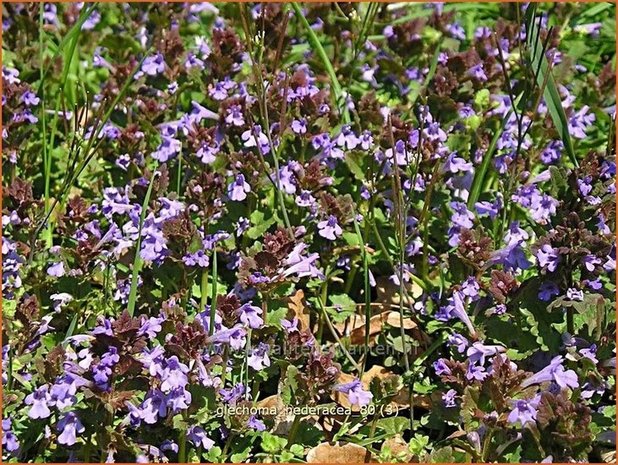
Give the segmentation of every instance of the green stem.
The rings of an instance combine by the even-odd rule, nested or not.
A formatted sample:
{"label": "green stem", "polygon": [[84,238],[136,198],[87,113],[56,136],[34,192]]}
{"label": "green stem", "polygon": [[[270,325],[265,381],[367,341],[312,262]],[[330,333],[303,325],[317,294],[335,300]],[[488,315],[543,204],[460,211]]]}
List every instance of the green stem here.
{"label": "green stem", "polygon": [[200,311],[204,311],[206,307],[207,303],[207,298],[208,298],[207,294],[208,278],[208,269],[207,267],[202,270],[201,277],[200,289],[201,293],[200,300]]}
{"label": "green stem", "polygon": [[182,172],[182,164],[183,160],[182,155],[182,150],[178,158],[178,167],[176,193],[180,196],[181,193],[180,188],[181,190]]}
{"label": "green stem", "polygon": [[186,460],[187,443],[186,432],[184,428],[180,428],[182,429],[179,432],[179,438],[178,436],[179,446],[178,459],[179,463],[186,463],[187,459]]}
{"label": "green stem", "polygon": [[288,440],[287,445],[289,447],[293,445],[297,433],[300,425],[300,421],[301,417],[300,415],[296,415],[291,426],[288,436]]}
{"label": "green stem", "polygon": [[[343,92],[331,62],[315,32],[311,27],[302,11],[300,4],[294,2],[290,4],[294,10],[298,19],[302,24],[306,31],[309,41],[317,53],[324,66],[332,85],[337,104],[340,103]],[[344,123],[350,123],[350,115],[346,105],[343,101],[343,110],[342,114]]]}
{"label": "green stem", "polygon": [[367,252],[365,242],[358,224],[355,211],[354,213],[354,226],[361,252],[361,256],[363,261],[364,287],[365,332],[363,362],[362,361],[359,377],[363,376],[365,369],[369,351],[369,340],[371,313],[371,292],[369,278],[369,266]]}
{"label": "green stem", "polygon": [[330,320],[327,313],[322,301],[318,297],[318,303],[323,317],[333,337],[334,338],[346,357],[350,362],[356,371],[357,370],[360,374],[362,377],[362,365],[359,366],[355,360],[351,355],[342,342]]}
{"label": "green stem", "polygon": [[212,277],[213,282],[212,286],[211,303],[210,311],[209,328],[209,336],[212,336],[214,332],[215,322],[216,309],[217,285],[218,276],[217,259],[217,255],[216,242],[213,246],[212,265],[213,272]]}

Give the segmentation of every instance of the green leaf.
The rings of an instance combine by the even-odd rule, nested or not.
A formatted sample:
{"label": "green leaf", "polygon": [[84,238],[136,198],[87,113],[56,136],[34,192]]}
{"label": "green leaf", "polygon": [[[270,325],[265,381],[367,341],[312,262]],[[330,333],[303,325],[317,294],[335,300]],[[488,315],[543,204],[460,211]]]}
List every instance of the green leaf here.
{"label": "green leaf", "polygon": [[481,110],[489,107],[491,101],[490,98],[490,91],[487,89],[480,89],[476,94],[474,98],[474,103],[477,109]]}
{"label": "green leaf", "polygon": [[286,317],[288,311],[287,307],[278,307],[273,309],[269,308],[268,311],[266,322],[269,325],[274,326],[281,329],[281,320]]}
{"label": "green leaf", "polygon": [[220,447],[216,446],[210,449],[204,456],[208,462],[215,463],[219,463],[221,458],[222,450]]}
{"label": "green leaf", "polygon": [[355,313],[356,307],[356,302],[347,295],[345,294],[340,294],[336,295],[331,295],[329,298],[330,301],[335,308],[327,308],[329,314],[335,322],[340,322],[344,321],[348,318]]}
{"label": "green leaf", "polygon": [[277,453],[283,449],[287,443],[287,439],[277,436],[265,431],[261,436],[262,439],[261,446],[264,451],[271,454]]}
{"label": "green leaf", "polygon": [[430,463],[451,463],[455,462],[453,454],[453,449],[450,445],[442,448],[437,449],[431,452],[429,459]]}
{"label": "green leaf", "polygon": [[555,80],[544,53],[546,49],[541,40],[539,23],[540,18],[536,18],[536,4],[531,4],[526,11],[526,25],[528,50],[530,54],[531,65],[535,78],[540,89],[544,86],[543,95],[549,112],[556,129],[560,136],[564,145],[567,155],[575,167],[579,167],[570,136],[568,126],[568,121],[565,113]]}
{"label": "green leaf", "polygon": [[528,331],[536,337],[537,341],[547,348],[544,350],[557,351],[561,344],[561,336],[552,325],[563,321],[563,317],[561,313],[548,311],[547,305],[538,298],[538,294],[539,288],[542,282],[542,278],[531,278],[522,284],[513,297],[509,306],[515,310],[519,311],[528,324]]}
{"label": "green leaf", "polygon": [[264,212],[257,210],[250,215],[250,221],[253,226],[249,228],[246,232],[247,237],[254,240],[260,237],[276,222],[276,218],[273,215],[267,218]]}
{"label": "green leaf", "polygon": [[294,393],[298,388],[298,383],[296,377],[298,373],[298,368],[290,364],[287,368],[285,377],[283,380],[281,388],[281,397],[283,401],[286,405],[292,405],[294,397],[295,397]]}
{"label": "green leaf", "polygon": [[231,455],[230,459],[232,463],[240,463],[244,462],[249,458],[251,450],[251,446],[242,451]]}
{"label": "green leaf", "polygon": [[418,433],[410,440],[408,448],[410,452],[417,456],[421,454],[429,444],[429,437],[424,435],[418,434]]}
{"label": "green leaf", "polygon": [[389,435],[393,435],[400,434],[409,429],[410,425],[410,421],[408,418],[400,417],[390,417],[386,418],[379,419],[376,425],[377,427],[385,432]]}

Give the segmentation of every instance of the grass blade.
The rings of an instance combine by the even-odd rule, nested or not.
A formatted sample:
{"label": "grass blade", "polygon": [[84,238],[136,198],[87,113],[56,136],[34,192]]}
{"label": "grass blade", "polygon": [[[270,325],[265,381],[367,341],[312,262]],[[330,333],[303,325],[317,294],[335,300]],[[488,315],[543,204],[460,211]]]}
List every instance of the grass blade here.
{"label": "grass blade", "polygon": [[[297,3],[294,2],[290,4],[294,10],[297,17],[303,25],[307,33],[309,41],[314,48],[322,62],[331,81],[336,101],[339,102],[343,95],[343,92],[340,84],[338,80],[334,69],[320,41],[308,22],[302,11],[301,6]],[[350,123],[350,116],[347,107],[344,102],[343,112],[342,113],[343,119],[346,124]]]}
{"label": "grass blade", "polygon": [[[305,17],[298,3],[290,3],[296,15],[306,30],[308,37],[310,43],[317,53],[323,64],[331,82],[337,105],[341,100],[343,96],[343,91],[337,77],[334,69],[320,41]],[[347,153],[345,155],[346,164],[354,176],[359,180],[364,181],[365,177],[361,168],[355,160]],[[349,124],[351,121],[349,112],[347,106],[344,101],[342,112],[342,117],[344,124]]]}
{"label": "grass blade", "polygon": [[526,12],[526,39],[528,47],[532,69],[539,71],[534,73],[538,85],[541,89],[544,87],[543,95],[549,112],[556,129],[560,136],[567,154],[569,158],[575,167],[579,166],[574,150],[568,127],[568,122],[557,87],[555,80],[546,58],[543,52],[544,48],[540,36],[540,29],[536,15],[536,5],[531,5]]}
{"label": "grass blade", "polygon": [[143,263],[140,253],[142,237],[142,231],[147,209],[150,202],[152,191],[157,173],[156,169],[152,175],[143,203],[139,222],[138,235],[135,254],[132,271],[130,292],[128,301],[127,310],[130,316],[133,316],[136,302],[139,276]]}
{"label": "grass blade", "polygon": [[497,142],[503,132],[507,122],[510,118],[513,110],[510,110],[505,116],[498,130],[496,131],[484,156],[480,167],[475,173],[467,204],[468,209],[472,209],[477,201],[484,185],[485,177],[490,163],[493,158]]}
{"label": "grass blade", "polygon": [[97,3],[93,3],[89,8],[83,9],[76,23],[71,28],[66,35],[61,41],[53,54],[50,65],[46,67],[36,92],[39,93],[43,85],[45,77],[46,77],[53,65],[53,60],[61,54],[67,44],[73,40],[75,36],[80,34],[82,26],[91,15],[97,7]]}

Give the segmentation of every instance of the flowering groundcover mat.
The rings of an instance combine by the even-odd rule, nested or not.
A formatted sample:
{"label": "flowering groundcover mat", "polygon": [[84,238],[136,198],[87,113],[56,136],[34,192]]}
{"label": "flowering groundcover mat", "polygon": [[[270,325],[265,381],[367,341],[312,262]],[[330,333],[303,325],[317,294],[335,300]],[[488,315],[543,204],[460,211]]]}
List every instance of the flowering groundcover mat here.
{"label": "flowering groundcover mat", "polygon": [[615,461],[615,4],[413,4],[3,3],[2,134],[3,378],[2,457],[11,462],[364,462],[446,462]]}

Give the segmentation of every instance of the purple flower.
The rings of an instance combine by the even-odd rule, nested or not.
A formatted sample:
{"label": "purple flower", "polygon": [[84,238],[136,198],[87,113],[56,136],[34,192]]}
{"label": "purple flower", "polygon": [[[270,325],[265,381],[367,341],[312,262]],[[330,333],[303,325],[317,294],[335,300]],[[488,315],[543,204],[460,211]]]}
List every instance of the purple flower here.
{"label": "purple flower", "polygon": [[291,333],[299,331],[299,330],[298,326],[299,322],[298,318],[294,317],[292,321],[290,321],[286,319],[281,319],[280,322],[282,327],[287,334]]}
{"label": "purple flower", "polygon": [[488,260],[488,264],[502,264],[506,271],[510,270],[525,269],[529,268],[531,264],[528,260],[520,244],[516,242],[510,242],[507,246],[492,253],[490,260]]}
{"label": "purple flower", "polygon": [[70,446],[76,443],[77,437],[76,439],[77,433],[81,433],[85,431],[85,428],[75,413],[71,412],[67,412],[59,421],[56,429],[62,433],[58,436],[58,443]]}
{"label": "purple flower", "polygon": [[476,335],[476,331],[467,313],[465,306],[464,298],[461,292],[455,291],[446,308],[449,319],[453,317],[457,318],[465,324],[469,331],[472,336]]}
{"label": "purple flower", "polygon": [[573,137],[580,139],[584,139],[586,136],[586,132],[587,128],[593,124],[596,119],[595,113],[588,113],[589,107],[585,104],[579,111],[574,113],[569,119],[568,124],[569,134]]}
{"label": "purple flower", "polygon": [[200,249],[196,252],[185,255],[182,259],[184,264],[188,266],[198,266],[202,268],[205,268],[209,266],[209,258],[204,251]]}
{"label": "purple flower", "polygon": [[37,106],[40,101],[40,100],[36,95],[36,94],[31,91],[27,91],[22,94],[21,99],[21,100],[25,105],[30,106]]}
{"label": "purple flower", "polygon": [[558,161],[561,157],[561,153],[564,148],[562,141],[558,140],[552,140],[541,153],[540,156],[541,161],[545,164],[550,164]]}
{"label": "purple flower", "polygon": [[229,184],[228,189],[228,196],[231,200],[236,201],[241,201],[246,199],[248,193],[252,191],[249,185],[245,180],[244,174],[238,174],[233,182]]}
{"label": "purple flower", "polygon": [[26,405],[32,405],[28,412],[28,416],[33,419],[40,419],[49,417],[51,415],[51,411],[49,410],[48,405],[51,401],[51,397],[48,391],[48,385],[46,384],[36,389],[34,392],[25,397],[25,401]]}
{"label": "purple flower", "polygon": [[464,28],[458,23],[456,22],[452,24],[448,24],[446,28],[453,38],[460,40],[465,40],[465,32]]}
{"label": "purple flower", "polygon": [[226,123],[231,125],[238,126],[244,126],[245,122],[242,111],[242,107],[239,105],[231,105],[227,110],[225,118]]}
{"label": "purple flower", "polygon": [[479,215],[488,215],[492,219],[496,218],[499,212],[502,207],[502,202],[498,199],[494,202],[482,201],[475,203],[475,209]]}
{"label": "purple flower", "polygon": [[218,120],[218,114],[212,111],[201,105],[195,101],[191,101],[192,106],[191,111],[189,115],[189,120],[194,123],[198,123],[205,119]]}
{"label": "purple flower", "polygon": [[601,282],[600,278],[598,278],[594,280],[584,280],[583,282],[586,286],[590,288],[590,289],[597,290],[601,289],[603,286],[602,282]]}
{"label": "purple flower", "polygon": [[109,390],[109,381],[112,374],[112,368],[119,360],[118,349],[114,346],[110,346],[108,351],[101,356],[100,362],[92,367],[93,379],[98,388],[102,390]]}
{"label": "purple flower", "polygon": [[470,342],[462,335],[458,333],[454,333],[448,336],[447,345],[450,347],[455,347],[459,353],[464,353]]}
{"label": "purple flower", "polygon": [[288,194],[296,194],[296,184],[294,171],[295,167],[293,161],[281,168],[279,172],[280,188]]}
{"label": "purple flower", "polygon": [[488,375],[484,367],[470,363],[467,370],[466,377],[468,380],[472,380],[483,381]]}
{"label": "purple flower", "polygon": [[555,249],[548,244],[543,244],[538,250],[536,254],[537,261],[539,266],[544,269],[548,270],[550,273],[555,271],[560,260],[560,258]]}
{"label": "purple flower", "polygon": [[147,320],[144,320],[138,332],[138,335],[147,335],[149,339],[154,339],[157,335],[162,329],[161,323],[163,323],[164,319],[160,317],[151,317]]}
{"label": "purple flower", "polygon": [[522,426],[529,422],[533,423],[536,421],[538,400],[517,400],[513,402],[513,410],[509,414],[507,418],[509,423],[513,424],[520,422]]}
{"label": "purple flower", "polygon": [[395,149],[389,148],[384,152],[384,156],[391,161],[394,159],[395,163],[399,166],[404,166],[408,164],[408,160],[410,156],[406,149],[404,141],[398,140],[395,144]]}
{"label": "purple flower", "polygon": [[506,314],[507,310],[507,306],[504,304],[497,304],[493,310],[492,314],[495,315],[502,315]]}
{"label": "purple flower", "polygon": [[436,375],[440,376],[444,374],[448,375],[452,374],[450,369],[446,364],[446,359],[442,358],[441,358],[437,360],[432,365],[436,374]]}
{"label": "purple flower", "polygon": [[540,285],[538,295],[539,299],[543,301],[551,301],[552,297],[560,294],[558,287],[554,282],[550,281],[545,281]]}
{"label": "purple flower", "polygon": [[[163,57],[159,52],[154,56],[146,57],[143,63],[141,68],[142,72],[150,76],[155,76],[165,71],[165,62]],[[135,78],[138,78],[137,74]]]}
{"label": "purple flower", "polygon": [[51,400],[50,404],[54,404],[59,409],[63,409],[72,405],[77,401],[75,395],[77,392],[77,387],[89,384],[86,380],[80,377],[67,373],[56,380],[55,384],[51,387],[50,392]]}
{"label": "purple flower", "polygon": [[472,346],[468,348],[466,355],[467,355],[469,359],[471,364],[479,363],[484,366],[486,358],[497,354],[505,351],[504,347],[497,345],[485,345],[481,342],[477,341],[478,342],[474,342]]}
{"label": "purple flower", "polygon": [[99,317],[97,322],[97,326],[91,331],[92,336],[93,335],[103,334],[109,336],[113,336],[112,323],[110,319],[103,317]]}
{"label": "purple flower", "polygon": [[214,86],[209,84],[209,94],[213,99],[218,101],[225,100],[228,96],[228,92],[223,83],[218,81]]}
{"label": "purple flower", "polygon": [[583,263],[586,269],[590,272],[591,272],[595,271],[596,267],[601,264],[601,260],[595,256],[591,254],[587,254],[582,260]]}
{"label": "purple flower", "polygon": [[139,417],[148,424],[155,424],[158,420],[159,417],[164,418],[167,413],[167,400],[165,395],[160,390],[153,390],[148,393],[147,397],[142,404],[139,410]]}
{"label": "purple flower", "polygon": [[245,387],[242,383],[238,383],[230,389],[221,389],[219,392],[223,400],[228,404],[235,405],[237,401],[241,399],[245,391]]}
{"label": "purple flower", "polygon": [[202,70],[206,69],[205,68],[204,61],[197,57],[194,53],[190,52],[187,55],[185,62],[185,68],[189,71],[193,69]]}
{"label": "purple flower", "polygon": [[510,224],[510,225],[504,239],[506,244],[516,243],[520,243],[525,241],[529,239],[529,234],[523,229],[519,227],[519,222],[515,221]]}
{"label": "purple flower", "polygon": [[305,119],[303,117],[299,120],[296,119],[292,121],[291,126],[292,131],[297,134],[305,134],[307,131],[307,124]]}
{"label": "purple flower", "polygon": [[19,78],[18,77],[20,73],[19,72],[19,71],[13,68],[9,68],[5,66],[3,66],[2,73],[4,79],[6,79],[8,83],[13,84],[17,84],[21,82]]}
{"label": "purple flower", "polygon": [[187,374],[189,370],[188,366],[180,362],[177,356],[174,355],[167,360],[167,363],[161,375],[163,382],[161,385],[161,389],[163,392],[167,392],[173,389],[180,387],[184,388],[188,382]]}
{"label": "purple flower", "polygon": [[253,415],[251,415],[247,422],[248,427],[257,431],[265,431],[266,429],[264,422],[258,419]]}
{"label": "purple flower", "polygon": [[352,150],[356,148],[360,141],[354,133],[349,125],[343,126],[339,135],[335,139],[336,144],[341,147],[345,148],[348,150]]}
{"label": "purple flower", "polygon": [[469,297],[473,301],[478,300],[479,296],[480,286],[474,276],[470,276],[462,283],[461,288],[461,292],[465,297]]}
{"label": "purple flower", "polygon": [[323,274],[318,270],[314,264],[319,258],[319,253],[313,253],[307,256],[303,256],[303,252],[307,248],[307,244],[301,242],[295,246],[286,259],[284,264],[289,267],[283,270],[283,275],[286,277],[293,275],[297,275],[299,278],[308,276],[323,279]]}
{"label": "purple flower", "polygon": [[240,317],[241,322],[251,328],[256,329],[262,327],[264,321],[260,316],[262,313],[262,309],[256,306],[251,305],[251,301],[242,305],[238,310]]}
{"label": "purple flower", "polygon": [[468,210],[465,203],[461,202],[451,202],[450,206],[454,213],[451,218],[453,224],[461,227],[469,229],[473,227],[474,214]]}
{"label": "purple flower", "polygon": [[487,81],[487,76],[485,73],[482,63],[477,63],[479,64],[475,65],[468,70],[468,75],[481,82]]}
{"label": "purple flower", "polygon": [[65,275],[65,271],[64,264],[63,262],[57,262],[49,267],[47,270],[47,274],[51,276],[57,277],[61,277]]}
{"label": "purple flower", "polygon": [[164,135],[161,142],[156,151],[152,152],[151,156],[162,163],[164,163],[173,158],[177,156],[181,151],[182,147],[182,143],[177,139]]}
{"label": "purple flower", "polygon": [[595,23],[582,24],[574,26],[573,30],[576,32],[593,36],[594,37],[598,37],[600,33],[602,26],[602,22],[597,22]]}
{"label": "purple flower", "polygon": [[583,301],[584,297],[583,291],[575,288],[569,288],[566,293],[566,297],[570,300],[579,301]]}
{"label": "purple flower", "polygon": [[318,223],[318,233],[320,236],[332,241],[336,240],[342,233],[342,229],[339,225],[336,216],[330,215],[328,219]]}
{"label": "purple flower", "polygon": [[591,360],[594,364],[598,364],[598,359],[596,358],[597,348],[596,344],[593,344],[589,347],[580,349],[579,351],[582,356]]}
{"label": "purple flower", "polygon": [[360,380],[356,379],[351,382],[335,386],[335,390],[342,392],[348,395],[348,399],[352,405],[363,406],[370,404],[373,396],[369,391],[365,391]]}
{"label": "purple flower", "polygon": [[443,172],[457,173],[460,172],[469,172],[473,170],[473,165],[462,158],[457,156],[457,152],[452,152],[445,160],[443,168]]}
{"label": "purple flower", "polygon": [[[226,329],[215,332],[212,337],[212,342],[219,343],[228,343],[230,347],[236,350],[239,350],[243,348],[246,342],[246,330],[239,326],[230,329]],[[258,317],[260,321],[262,319]]]}
{"label": "purple flower", "polygon": [[557,356],[552,359],[549,365],[527,379],[522,383],[522,387],[527,387],[532,385],[550,381],[554,382],[561,388],[569,387],[572,388],[577,388],[579,385],[577,374],[572,370],[565,370],[563,364],[563,356]]}
{"label": "purple flower", "polygon": [[270,360],[268,356],[268,352],[270,347],[267,343],[260,342],[257,348],[253,349],[247,360],[247,364],[253,368],[254,370],[259,371],[266,367],[270,366]]}
{"label": "purple flower", "polygon": [[205,430],[198,426],[191,426],[187,432],[187,438],[197,447],[201,447],[207,451],[211,449],[215,445],[214,441],[209,438],[208,437]]}
{"label": "purple flower", "polygon": [[263,133],[260,125],[254,125],[252,129],[248,129],[242,133],[241,138],[244,142],[243,146],[248,148],[252,147],[256,147],[259,145],[260,152],[264,155],[268,154],[270,151],[270,142],[267,135]]}
{"label": "purple flower", "polygon": [[585,197],[589,195],[592,190],[592,178],[591,176],[587,176],[583,179],[577,179],[577,181],[578,189],[581,194],[581,195]]}
{"label": "purple flower", "polygon": [[442,395],[442,399],[443,403],[446,408],[451,408],[456,406],[455,398],[457,397],[457,392],[453,389],[449,389],[447,392]]}
{"label": "purple flower", "polygon": [[172,390],[167,396],[167,406],[171,408],[173,412],[177,412],[181,410],[189,408],[192,398],[191,394],[181,386]]}
{"label": "purple flower", "polygon": [[16,452],[19,448],[19,441],[16,436],[11,429],[11,418],[6,418],[2,420],[2,442],[3,448],[10,452]]}

